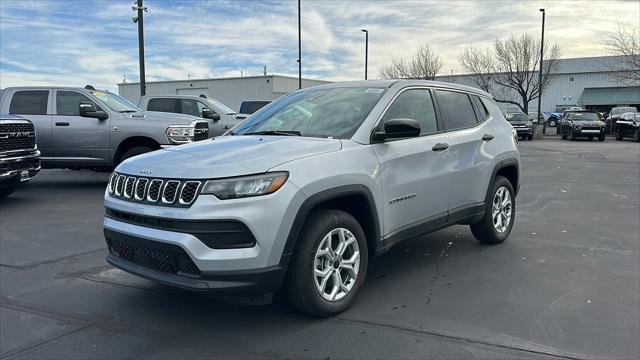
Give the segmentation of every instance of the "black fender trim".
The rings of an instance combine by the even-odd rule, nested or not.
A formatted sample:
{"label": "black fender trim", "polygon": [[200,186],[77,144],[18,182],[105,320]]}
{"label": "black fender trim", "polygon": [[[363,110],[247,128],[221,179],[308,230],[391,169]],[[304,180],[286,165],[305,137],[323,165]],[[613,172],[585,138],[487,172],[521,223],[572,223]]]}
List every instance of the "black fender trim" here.
{"label": "black fender trim", "polygon": [[490,191],[493,184],[497,175],[498,171],[507,167],[514,166],[516,169],[517,186],[514,190],[517,197],[520,187],[521,183],[520,178],[520,174],[519,161],[515,158],[507,159],[501,161],[496,164],[492,173],[491,180],[488,185],[486,192],[485,201],[485,205],[489,200],[490,195],[491,197]]}
{"label": "black fender trim", "polygon": [[[368,239],[367,244],[373,244],[377,248],[380,244],[380,226],[378,214],[375,202],[372,193],[366,186],[358,184],[352,185],[345,185],[325,190],[308,197],[300,206],[288,235],[281,259],[280,263],[280,267],[286,269],[289,261],[295,249],[296,244],[306,220],[309,214],[313,208],[322,203],[340,197],[352,195],[359,195],[365,198],[369,207],[372,211],[373,231],[373,239]],[[375,253],[375,248],[371,250]]]}

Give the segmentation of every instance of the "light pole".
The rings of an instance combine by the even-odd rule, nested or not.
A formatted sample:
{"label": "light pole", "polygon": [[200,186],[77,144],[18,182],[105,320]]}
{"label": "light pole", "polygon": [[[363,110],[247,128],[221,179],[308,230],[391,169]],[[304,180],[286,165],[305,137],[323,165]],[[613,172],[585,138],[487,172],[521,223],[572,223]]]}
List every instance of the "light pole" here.
{"label": "light pole", "polygon": [[301,6],[300,1],[302,0],[298,0],[298,51],[299,55],[298,60],[298,71],[299,79],[298,77],[299,89],[303,88],[302,87],[302,81],[301,54]]}
{"label": "light pole", "polygon": [[[542,29],[540,49],[540,54],[539,77],[539,82],[538,87],[539,85],[538,110],[538,123],[541,115],[542,115],[541,110],[542,94],[543,86],[543,66],[544,44],[544,36],[545,14],[545,9],[542,8],[538,10],[542,13]],[[543,133],[545,132],[546,128],[544,120],[544,115],[543,118]]]}
{"label": "light pole", "polygon": [[361,30],[365,33],[365,64],[364,75],[364,79],[367,80],[368,61],[368,30],[364,29]]}
{"label": "light pole", "polygon": [[139,55],[140,79],[140,95],[143,96],[146,94],[145,69],[144,58],[144,45],[143,22],[143,13],[149,10],[143,6],[143,0],[137,0],[132,9],[137,12],[137,16],[132,18],[133,22],[138,24]]}

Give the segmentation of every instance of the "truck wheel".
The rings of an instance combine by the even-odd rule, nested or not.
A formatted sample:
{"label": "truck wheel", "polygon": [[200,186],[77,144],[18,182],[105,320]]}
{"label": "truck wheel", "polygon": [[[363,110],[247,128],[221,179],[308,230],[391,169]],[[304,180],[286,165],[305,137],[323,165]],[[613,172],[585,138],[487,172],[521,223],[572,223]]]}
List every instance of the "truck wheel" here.
{"label": "truck wheel", "polygon": [[605,141],[605,134],[601,134],[600,136],[599,134],[598,140],[601,142]]}
{"label": "truck wheel", "polygon": [[568,136],[567,135],[564,131],[564,129],[561,133],[562,137],[562,140],[567,140]]}
{"label": "truck wheel", "polygon": [[12,186],[6,188],[0,189],[0,198],[4,198],[8,196],[16,190],[17,186]]}
{"label": "truck wheel", "polygon": [[633,140],[636,142],[640,142],[640,130],[636,128],[634,131],[633,136]]}
{"label": "truck wheel", "polygon": [[531,134],[532,135],[528,135],[527,138],[530,142],[531,141],[533,140],[533,135]]}
{"label": "truck wheel", "polygon": [[622,141],[624,137],[622,133],[623,132],[618,129],[615,136],[616,140],[621,141]]}
{"label": "truck wheel", "polygon": [[354,217],[346,212],[337,210],[321,209],[310,214],[303,228],[295,250],[285,283],[285,292],[291,304],[300,311],[322,317],[332,316],[346,310],[353,302],[358,291],[364,282],[368,263],[368,254],[367,245],[364,233],[360,225]]}
{"label": "truck wheel", "polygon": [[575,141],[576,137],[576,135],[574,131],[572,130],[571,129],[570,135],[570,139],[571,141]]}
{"label": "truck wheel", "polygon": [[590,141],[592,141],[594,137],[593,136],[589,136],[588,139]]}
{"label": "truck wheel", "polygon": [[131,157],[139,155],[145,153],[153,151],[154,149],[150,147],[144,146],[138,146],[129,149],[123,153],[118,162],[118,164]]}
{"label": "truck wheel", "polygon": [[491,188],[491,194],[486,203],[485,214],[481,220],[477,223],[469,225],[475,238],[482,243],[489,244],[497,244],[503,242],[509,235],[515,219],[515,193],[512,185],[505,177],[497,176]]}

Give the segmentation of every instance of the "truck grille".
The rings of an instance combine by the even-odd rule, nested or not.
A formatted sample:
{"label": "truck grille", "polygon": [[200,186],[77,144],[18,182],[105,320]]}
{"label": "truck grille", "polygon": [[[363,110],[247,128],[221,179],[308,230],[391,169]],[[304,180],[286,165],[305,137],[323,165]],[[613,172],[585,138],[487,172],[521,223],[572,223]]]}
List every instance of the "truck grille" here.
{"label": "truck grille", "polygon": [[0,123],[0,151],[22,149],[33,149],[36,144],[36,136],[34,128],[31,123]]}
{"label": "truck grille", "polygon": [[189,206],[196,199],[202,183],[201,181],[187,181],[168,179],[152,179],[141,177],[135,177],[114,173],[111,175],[107,189],[110,196],[124,200],[163,206]]}

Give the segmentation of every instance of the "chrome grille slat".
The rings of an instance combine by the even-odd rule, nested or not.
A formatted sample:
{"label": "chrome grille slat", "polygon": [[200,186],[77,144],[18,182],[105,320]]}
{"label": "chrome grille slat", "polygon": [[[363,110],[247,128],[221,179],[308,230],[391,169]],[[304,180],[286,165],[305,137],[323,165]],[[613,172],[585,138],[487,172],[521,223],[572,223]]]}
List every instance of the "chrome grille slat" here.
{"label": "chrome grille slat", "polygon": [[118,174],[114,172],[110,177],[109,181],[109,185],[108,189],[110,194],[112,194],[115,192],[117,180],[118,178]]}
{"label": "chrome grille slat", "polygon": [[183,205],[189,205],[194,201],[200,186],[202,182],[198,181],[186,181],[183,185],[180,192],[179,203]]}
{"label": "chrome grille slat", "polygon": [[149,189],[147,195],[147,201],[153,202],[157,202],[159,200],[162,186],[164,181],[159,179],[155,179],[150,182]]}
{"label": "chrome grille slat", "polygon": [[162,202],[166,204],[171,204],[175,201],[178,190],[180,186],[180,181],[174,180],[170,180],[165,183],[162,193]]}
{"label": "chrome grille slat", "polygon": [[126,178],[127,177],[123,175],[119,175],[118,178],[116,186],[116,190],[115,194],[118,196],[122,196],[124,187],[124,183]]}
{"label": "chrome grille slat", "polygon": [[134,177],[127,177],[125,184],[124,191],[124,197],[128,199],[132,198],[133,197],[136,180],[136,178]]}
{"label": "chrome grille slat", "polygon": [[148,179],[144,178],[138,178],[136,182],[135,191],[134,196],[135,200],[141,201],[145,199],[145,195],[147,190]]}

